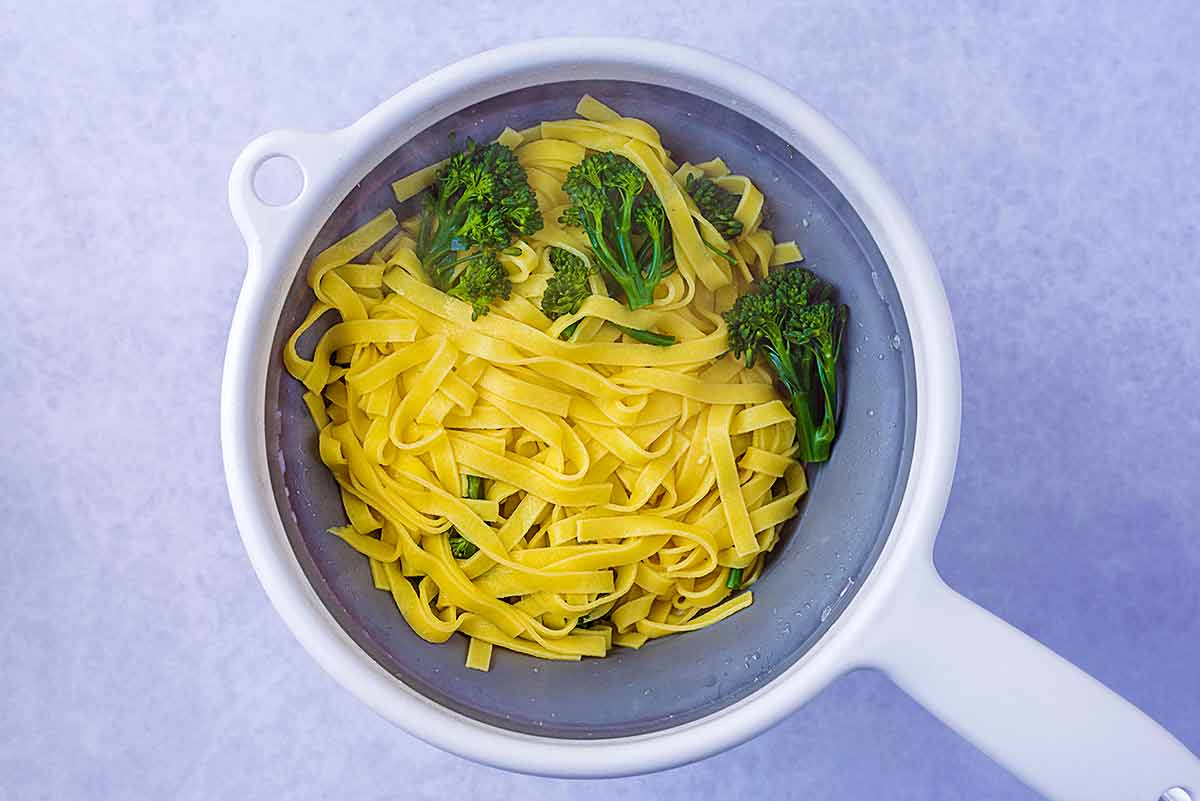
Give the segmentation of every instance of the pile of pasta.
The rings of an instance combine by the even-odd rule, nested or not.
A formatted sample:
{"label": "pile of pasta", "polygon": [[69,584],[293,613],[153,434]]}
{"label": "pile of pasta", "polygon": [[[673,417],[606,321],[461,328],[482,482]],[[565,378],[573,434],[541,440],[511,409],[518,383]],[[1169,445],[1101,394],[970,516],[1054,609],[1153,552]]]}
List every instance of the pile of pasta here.
{"label": "pile of pasta", "polygon": [[[806,488],[804,468],[793,459],[794,419],[763,366],[748,368],[730,355],[721,311],[772,265],[801,259],[795,243],[776,243],[762,224],[763,196],[747,178],[731,174],[722,161],[675,165],[654,128],[584,96],[577,109],[580,119],[549,121],[523,131],[506,130],[498,140],[514,149],[536,193],[545,227],[500,255],[513,283],[512,296],[475,321],[469,306],[428,285],[414,249],[417,218],[401,220],[389,209],[316,256],[307,274],[316,302],[284,348],[285,368],[307,388],[303,397],[319,432],[319,453],[340,486],[348,524],[330,531],[369,559],[375,587],[391,593],[402,617],[425,640],[441,644],[458,631],[468,638],[466,666],[487,671],[495,646],[547,659],[575,660],[713,624],[752,604],[752,586]],[[569,202],[561,187],[567,170],[591,151],[615,151],[637,164],[664,205],[673,238],[676,268],[659,284],[653,305],[633,312],[605,294],[601,280],[576,314],[550,321],[537,305],[551,271],[548,250],[559,246],[591,262],[586,235],[556,222]],[[683,190],[688,176],[704,174],[738,195],[742,235],[726,244],[736,267],[714,257],[701,239],[723,243]],[[438,163],[393,184],[400,205],[434,183]],[[297,341],[329,311],[341,318],[318,338],[310,360],[298,353]],[[630,340],[615,324],[673,334],[677,343],[666,348]],[[455,531],[479,549],[468,559],[456,559],[448,542]],[[467,474],[486,479],[486,499],[463,498]],[[570,342],[559,334],[580,320]]]}

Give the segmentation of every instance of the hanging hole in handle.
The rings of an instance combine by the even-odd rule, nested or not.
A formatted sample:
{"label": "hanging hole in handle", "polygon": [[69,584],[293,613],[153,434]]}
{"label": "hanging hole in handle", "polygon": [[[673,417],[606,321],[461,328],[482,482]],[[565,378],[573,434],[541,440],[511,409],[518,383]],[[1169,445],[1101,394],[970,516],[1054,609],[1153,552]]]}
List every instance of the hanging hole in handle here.
{"label": "hanging hole in handle", "polygon": [[256,166],[252,176],[252,186],[255,196],[264,204],[275,207],[288,205],[299,197],[305,187],[305,176],[298,163],[291,157],[279,154],[266,157]]}
{"label": "hanging hole in handle", "polygon": [[1158,801],[1194,801],[1193,795],[1186,789],[1177,786],[1166,790],[1160,797]]}

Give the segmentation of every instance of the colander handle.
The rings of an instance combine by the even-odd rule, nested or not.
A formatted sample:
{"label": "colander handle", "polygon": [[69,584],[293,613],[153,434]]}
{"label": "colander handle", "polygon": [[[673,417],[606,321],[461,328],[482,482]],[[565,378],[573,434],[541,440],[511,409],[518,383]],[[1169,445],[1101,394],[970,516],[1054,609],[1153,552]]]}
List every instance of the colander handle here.
{"label": "colander handle", "polygon": [[1033,788],[1054,801],[1157,801],[1168,789],[1181,788],[1200,801],[1200,760],[1160,725],[1123,698],[1051,650],[946,586],[931,563],[907,575],[872,632],[865,662],[889,675],[906,693]]}
{"label": "colander handle", "polygon": [[[230,174],[228,194],[231,211],[251,252],[250,271],[263,262],[260,255],[288,239],[289,229],[304,217],[296,211],[301,205],[308,207],[333,195],[332,184],[345,158],[345,142],[349,129],[318,133],[289,130],[276,130],[260,136],[247,145],[235,161]],[[254,186],[255,175],[260,166],[273,157],[280,157],[293,161],[301,173],[302,184],[296,197],[284,204],[273,205],[259,198]]]}

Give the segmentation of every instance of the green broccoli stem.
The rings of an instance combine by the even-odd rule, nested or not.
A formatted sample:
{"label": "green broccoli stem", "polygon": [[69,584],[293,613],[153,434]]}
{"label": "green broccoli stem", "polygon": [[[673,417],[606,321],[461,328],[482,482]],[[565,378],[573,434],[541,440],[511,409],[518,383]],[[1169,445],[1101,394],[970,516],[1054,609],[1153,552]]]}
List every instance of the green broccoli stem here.
{"label": "green broccoli stem", "polygon": [[632,276],[622,273],[613,276],[626,295],[627,306],[633,311],[653,304],[653,285],[649,284],[640,274]]}
{"label": "green broccoli stem", "polygon": [[561,332],[560,337],[561,339],[569,341],[573,336],[582,322],[582,318],[569,325]]}
{"label": "green broccoli stem", "polygon": [[485,498],[484,481],[482,477],[475,475],[467,474],[465,477],[465,498],[480,500]]}
{"label": "green broccoli stem", "polygon": [[791,404],[796,423],[796,440],[798,448],[797,459],[803,462],[820,462],[828,460],[832,443],[832,431],[825,432],[826,424],[816,425],[812,415],[810,393],[806,391],[792,393]]}
{"label": "green broccoli stem", "polygon": [[430,207],[436,205],[426,200],[422,206],[422,212],[415,247],[416,253],[420,256],[427,254],[429,249],[432,233],[433,221],[436,215],[436,211],[431,211]]}
{"label": "green broccoli stem", "polygon": [[464,537],[455,529],[451,529],[448,540],[448,544],[452,555],[457,559],[467,559],[474,555],[479,551],[478,547]]}
{"label": "green broccoli stem", "polygon": [[[446,292],[453,294],[452,290],[448,288],[449,281],[460,266],[463,266],[488,254],[488,251],[482,250],[476,250],[476,251],[460,258],[447,262],[444,257],[438,266],[445,276],[446,280],[446,287],[440,287]],[[443,256],[452,256],[455,251],[448,251]]]}
{"label": "green broccoli stem", "polygon": [[813,451],[821,457],[810,461],[824,461],[828,460],[836,433],[835,426],[835,406],[837,394],[836,366],[837,354],[823,349],[815,354],[815,361],[822,394],[822,423],[814,430]]}
{"label": "green broccoli stem", "polygon": [[[803,462],[823,462],[829,459],[836,432],[835,428],[834,399],[836,395],[836,385],[825,380],[831,365],[826,365],[823,359],[816,358],[817,370],[820,377],[820,386],[809,389],[799,385],[789,388],[792,409],[796,422],[797,458]],[[814,406],[819,407],[821,418],[819,424],[815,418]],[[816,391],[822,394],[819,400],[815,395]]]}
{"label": "green broccoli stem", "polygon": [[726,582],[726,587],[735,590],[740,588],[742,582],[743,568],[739,567],[731,569]]}
{"label": "green broccoli stem", "polygon": [[[644,343],[663,347],[675,344],[676,339],[673,335],[656,333],[648,330],[631,328],[614,323],[622,332]],[[583,320],[578,320],[565,328],[559,337],[564,340],[570,340]]]}
{"label": "green broccoli stem", "polygon": [[599,261],[609,268],[614,270],[619,269],[619,262],[610,249],[600,234],[602,227],[603,213],[590,213],[593,225],[584,225],[583,227],[587,235],[593,251]]}
{"label": "green broccoli stem", "polygon": [[620,261],[613,258],[606,245],[589,231],[589,237],[592,241],[593,251],[606,270],[609,276],[620,288],[626,297],[626,304],[632,311],[650,305],[653,301],[653,284],[649,284],[635,265],[631,271]]}
{"label": "green broccoli stem", "polygon": [[676,339],[673,335],[663,334],[642,329],[637,329],[624,326],[619,324],[615,324],[622,332],[643,343],[663,347],[675,344]]}
{"label": "green broccoli stem", "polygon": [[710,243],[702,237],[702,241],[706,248],[716,255],[724,259],[731,265],[736,266],[737,262],[736,258],[728,252],[720,249]]}
{"label": "green broccoli stem", "polygon": [[623,194],[620,223],[617,228],[618,234],[618,246],[622,262],[626,265],[637,265],[636,253],[633,247],[631,234],[634,202],[636,196],[631,194]]}
{"label": "green broccoli stem", "polygon": [[[638,265],[638,253],[634,250],[630,234],[632,219],[633,198],[627,198],[622,204],[620,221],[610,220],[613,228],[618,231],[617,240],[618,253],[614,254],[608,244],[600,234],[602,217],[595,219],[595,226],[584,226],[596,258],[625,294],[627,305],[632,311],[651,305],[653,301],[653,290],[659,279],[659,270],[652,268],[649,275],[644,276]],[[661,238],[656,238],[653,247],[653,265],[661,265]]]}
{"label": "green broccoli stem", "polygon": [[769,347],[764,349],[764,354],[791,397],[791,404],[796,423],[797,458],[803,462],[819,462],[828,460],[834,435],[832,413],[825,415],[822,423],[818,425],[814,420],[811,382],[809,378],[811,361],[813,354],[810,348],[804,347],[799,354],[793,354],[791,345],[783,337],[781,331],[775,330],[768,333]]}
{"label": "green broccoli stem", "polygon": [[821,427],[813,419],[813,396],[808,384],[801,376],[808,376],[803,364],[798,372],[792,359],[777,353],[773,346],[766,354],[781,381],[785,386],[791,398],[791,405],[796,424],[796,440],[798,448],[797,458],[803,462],[819,462],[828,460],[832,438],[831,431],[827,436],[821,432]]}
{"label": "green broccoli stem", "polygon": [[[635,264],[632,273],[620,259],[616,258],[602,238],[590,228],[586,228],[595,255],[626,296],[628,306],[632,311],[651,304],[653,288],[647,285]],[[623,242],[619,247],[625,248]]]}

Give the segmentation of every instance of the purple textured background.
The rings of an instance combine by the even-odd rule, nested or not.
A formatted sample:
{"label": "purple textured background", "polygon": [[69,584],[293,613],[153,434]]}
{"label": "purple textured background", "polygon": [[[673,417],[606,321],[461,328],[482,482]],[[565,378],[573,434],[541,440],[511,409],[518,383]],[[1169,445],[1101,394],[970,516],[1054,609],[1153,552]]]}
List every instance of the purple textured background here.
{"label": "purple textured background", "polygon": [[219,462],[217,406],[224,341],[246,254],[224,204],[226,171],[242,144],[272,127],[340,127],[429,70],[486,47],[538,35],[614,33],[654,36],[707,48],[755,67],[806,97],[852,136],[907,200],[938,259],[958,325],[965,383],[962,459],[936,558],[948,581],[1116,688],[1200,751],[1200,284],[1196,254],[1200,249],[1200,14],[1192,2],[1043,4],[812,2],[729,7],[709,0],[660,4],[624,24],[628,4],[523,3],[517,19],[501,4],[356,3],[343,10],[308,2],[281,13],[256,3],[32,4],[0,0],[0,240],[10,245],[3,263],[0,370],[4,375],[0,508],[6,552],[0,562],[0,798],[353,799],[638,799],[753,798],[1032,799],[1034,795],[873,673],[851,674],[773,731],[732,752],[678,771],[628,780],[574,783],[513,776],[443,755],[382,722],[324,675],[284,630],[253,576],[232,523]]}

